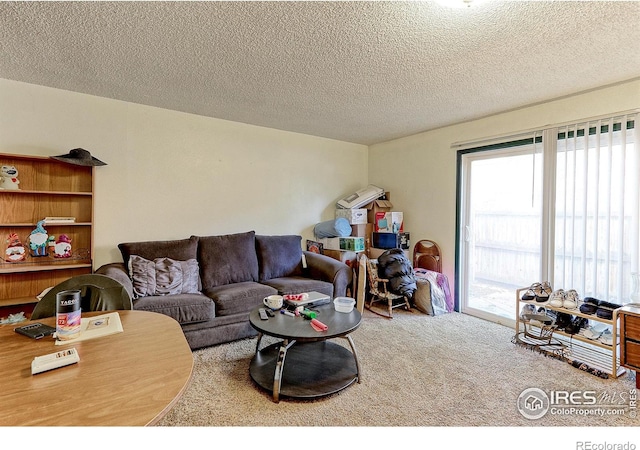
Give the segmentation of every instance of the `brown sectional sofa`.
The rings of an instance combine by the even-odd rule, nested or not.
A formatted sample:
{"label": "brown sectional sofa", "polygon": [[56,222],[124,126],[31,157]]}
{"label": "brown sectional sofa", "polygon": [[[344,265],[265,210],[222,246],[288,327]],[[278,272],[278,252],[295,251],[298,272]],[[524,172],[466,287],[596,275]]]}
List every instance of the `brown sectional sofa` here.
{"label": "brown sectional sofa", "polygon": [[301,236],[290,235],[278,236],[256,235],[254,231],[216,236],[193,236],[182,240],[121,243],[119,247],[124,262],[107,264],[99,268],[96,272],[114,278],[123,284],[133,299],[133,309],[158,312],[171,316],[180,323],[190,347],[196,349],[256,335],[248,320],[250,311],[261,304],[264,297],[274,294],[293,294],[312,291],[317,291],[333,297],[344,296],[352,281],[352,270],[345,264],[330,257],[301,250]]}

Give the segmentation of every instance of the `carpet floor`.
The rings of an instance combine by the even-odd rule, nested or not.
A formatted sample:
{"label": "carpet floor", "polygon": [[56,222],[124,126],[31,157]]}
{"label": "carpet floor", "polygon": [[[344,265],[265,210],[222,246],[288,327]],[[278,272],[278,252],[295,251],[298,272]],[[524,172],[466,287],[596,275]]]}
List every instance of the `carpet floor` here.
{"label": "carpet floor", "polygon": [[[629,427],[638,425],[633,402],[635,391],[635,376],[632,371],[619,378],[603,379],[576,368],[569,364],[512,343],[513,329],[464,314],[454,313],[434,317],[411,311],[396,310],[392,321],[365,311],[362,324],[352,335],[358,352],[362,374],[362,381],[335,394],[315,400],[299,400],[284,398],[278,403],[272,402],[271,393],[258,387],[249,376],[249,365],[255,350],[255,339],[248,339],[194,351],[195,365],[193,379],[183,396],[158,425],[164,427],[263,427],[267,426],[388,427],[538,427]],[[526,418],[518,410],[518,399],[523,390],[537,388],[547,393],[577,392],[574,403],[537,419]]]}

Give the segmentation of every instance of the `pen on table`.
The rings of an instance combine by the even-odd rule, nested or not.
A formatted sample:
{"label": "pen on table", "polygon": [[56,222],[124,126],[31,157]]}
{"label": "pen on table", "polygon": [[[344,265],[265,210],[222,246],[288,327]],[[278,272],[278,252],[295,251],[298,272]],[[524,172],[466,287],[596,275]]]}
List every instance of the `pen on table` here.
{"label": "pen on table", "polygon": [[291,312],[287,310],[280,310],[281,314],[283,314],[294,317],[296,316]]}

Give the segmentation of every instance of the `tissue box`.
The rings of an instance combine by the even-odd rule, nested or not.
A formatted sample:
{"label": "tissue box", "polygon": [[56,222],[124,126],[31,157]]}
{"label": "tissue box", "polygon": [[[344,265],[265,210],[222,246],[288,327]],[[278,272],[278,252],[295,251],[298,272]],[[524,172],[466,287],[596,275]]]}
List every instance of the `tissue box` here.
{"label": "tissue box", "polygon": [[335,218],[344,218],[348,220],[350,225],[365,224],[367,223],[367,209],[366,208],[362,209],[336,209]]}

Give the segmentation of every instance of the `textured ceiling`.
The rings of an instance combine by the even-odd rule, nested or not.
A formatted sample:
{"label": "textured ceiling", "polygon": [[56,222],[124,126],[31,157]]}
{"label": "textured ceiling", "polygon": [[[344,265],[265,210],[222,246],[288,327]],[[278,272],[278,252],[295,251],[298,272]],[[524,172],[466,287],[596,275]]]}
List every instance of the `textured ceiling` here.
{"label": "textured ceiling", "polygon": [[640,2],[540,1],[485,1],[468,8],[449,8],[433,2],[0,2],[0,78],[10,79],[213,117],[357,143],[372,144],[615,83],[640,77]]}

